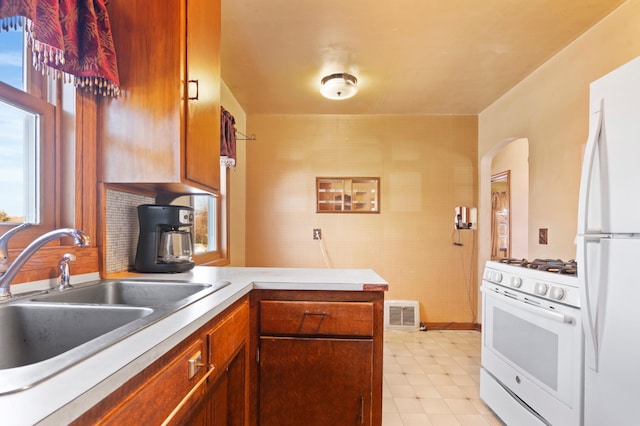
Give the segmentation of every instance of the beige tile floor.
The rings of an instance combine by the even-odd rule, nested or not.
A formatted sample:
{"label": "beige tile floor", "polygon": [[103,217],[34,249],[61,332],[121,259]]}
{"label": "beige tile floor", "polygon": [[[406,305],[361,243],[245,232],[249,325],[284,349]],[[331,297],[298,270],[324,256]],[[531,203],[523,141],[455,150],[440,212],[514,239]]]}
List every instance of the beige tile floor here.
{"label": "beige tile floor", "polygon": [[446,331],[430,330],[425,332],[419,331],[414,333],[390,331],[385,332],[383,372],[383,426],[408,426],[503,425],[479,397],[480,343],[480,333],[475,331]]}

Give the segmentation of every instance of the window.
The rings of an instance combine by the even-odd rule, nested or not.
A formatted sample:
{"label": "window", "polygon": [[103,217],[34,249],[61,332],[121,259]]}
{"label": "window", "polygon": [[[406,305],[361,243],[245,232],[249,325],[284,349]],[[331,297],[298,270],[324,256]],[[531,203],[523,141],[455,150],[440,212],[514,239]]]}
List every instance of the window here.
{"label": "window", "polygon": [[218,213],[217,205],[218,197],[214,196],[193,196],[193,201],[195,214],[193,231],[194,235],[194,254],[200,254],[217,250],[217,242],[216,217]]}
{"label": "window", "polygon": [[221,170],[221,186],[222,190],[220,194],[183,196],[173,200],[170,204],[181,205],[187,205],[193,207],[195,216],[193,229],[194,253],[193,258],[197,265],[210,264],[223,265],[229,263],[228,237],[228,205],[227,201],[228,187],[228,169],[224,166]]}
{"label": "window", "polygon": [[24,222],[37,223],[32,232],[40,233],[54,227],[55,213],[54,209],[55,173],[55,106],[46,99],[48,95],[45,78],[33,70],[24,31],[1,31],[0,34],[0,127],[0,185],[3,189],[3,196],[0,200],[0,234],[4,233],[8,227]]}
{"label": "window", "polygon": [[37,129],[39,128],[40,115],[24,109],[21,105],[12,105],[5,99],[0,99],[0,114],[2,118],[0,132],[4,135],[0,142],[0,149],[3,154],[0,158],[0,187],[4,188],[2,201],[3,209],[0,213],[0,220],[4,222],[17,223],[27,222],[39,223],[37,196],[39,192],[38,171],[35,166],[39,163],[37,148],[39,144]]}
{"label": "window", "polygon": [[[92,236],[96,236],[96,220],[95,211],[97,203],[96,183],[95,144],[96,101],[93,94],[85,91],[77,92],[74,86],[69,84],[63,86],[61,79],[53,80],[35,70],[32,64],[32,54],[26,43],[24,32],[3,29],[0,34],[0,126],[5,123],[3,112],[10,108],[19,110],[25,120],[21,125],[28,125],[30,130],[22,133],[28,137],[13,145],[14,149],[19,149],[23,160],[32,160],[17,173],[23,175],[22,198],[33,202],[19,201],[33,213],[26,213],[26,220],[37,220],[38,224],[14,235],[9,244],[10,261],[14,260],[23,248],[40,235],[57,227],[72,227],[81,229]],[[61,239],[50,243],[35,254],[14,279],[13,285],[27,281],[50,279],[55,272],[53,259],[59,259],[64,253],[75,252],[76,248],[67,241]],[[83,253],[72,266],[73,274],[99,271],[97,247],[92,247],[80,249]],[[0,127],[0,160],[8,146],[4,145],[7,129]],[[8,208],[3,199],[6,185],[14,185],[1,182],[0,212]],[[16,223],[0,222],[0,235],[15,227]]]}
{"label": "window", "polygon": [[25,65],[25,45],[24,32],[18,31],[6,31],[0,33],[0,41],[2,42],[3,50],[0,57],[0,80],[19,90],[26,91],[24,63]]}

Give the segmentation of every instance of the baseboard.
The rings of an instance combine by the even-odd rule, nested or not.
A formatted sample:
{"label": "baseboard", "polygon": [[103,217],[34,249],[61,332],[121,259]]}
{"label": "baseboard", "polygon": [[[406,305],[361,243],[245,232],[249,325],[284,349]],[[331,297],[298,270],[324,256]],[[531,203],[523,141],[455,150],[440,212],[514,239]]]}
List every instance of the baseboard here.
{"label": "baseboard", "polygon": [[481,324],[477,323],[466,323],[446,322],[442,322],[438,323],[435,322],[431,323],[425,323],[426,331],[431,330],[468,330],[481,331]]}

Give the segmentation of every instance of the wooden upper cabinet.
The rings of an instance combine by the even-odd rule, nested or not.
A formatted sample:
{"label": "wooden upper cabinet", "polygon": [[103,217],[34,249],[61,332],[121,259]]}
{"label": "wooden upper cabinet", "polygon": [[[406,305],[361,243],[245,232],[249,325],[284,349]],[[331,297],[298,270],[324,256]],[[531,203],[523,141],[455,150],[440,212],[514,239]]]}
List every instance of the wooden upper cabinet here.
{"label": "wooden upper cabinet", "polygon": [[[220,173],[220,59],[220,0],[187,0],[187,21],[189,25],[187,33],[188,71],[188,85],[192,95],[188,101],[187,138],[185,157],[185,179],[209,187],[219,189]],[[195,95],[192,90],[198,91]],[[211,159],[215,159],[213,165]]]}
{"label": "wooden upper cabinet", "polygon": [[122,94],[118,99],[101,99],[98,112],[98,147],[100,169],[99,174],[101,182],[153,186],[160,192],[212,192],[219,189],[220,175],[219,157],[220,135],[220,0],[165,0],[158,2],[110,0],[108,8],[117,55]]}

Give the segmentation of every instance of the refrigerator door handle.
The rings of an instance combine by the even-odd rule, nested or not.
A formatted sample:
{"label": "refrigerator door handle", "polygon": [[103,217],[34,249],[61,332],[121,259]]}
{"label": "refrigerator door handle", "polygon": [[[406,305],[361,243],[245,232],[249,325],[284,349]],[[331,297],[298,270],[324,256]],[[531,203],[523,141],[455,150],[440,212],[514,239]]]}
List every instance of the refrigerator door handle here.
{"label": "refrigerator door handle", "polygon": [[590,242],[600,241],[601,236],[579,236],[577,241],[578,245],[577,255],[578,269],[578,277],[580,286],[581,309],[583,321],[583,326],[585,338],[585,363],[593,371],[598,371],[598,354],[599,350],[596,333],[596,322],[593,316],[593,304],[589,297],[590,291],[590,281],[586,266],[587,250],[587,243]]}
{"label": "refrigerator door handle", "polygon": [[591,121],[594,125],[590,128],[585,151],[581,175],[579,196],[578,235],[586,235],[589,221],[588,219],[591,191],[591,176],[593,171],[594,163],[602,126],[602,119],[604,104],[602,99],[600,108],[594,115]]}

